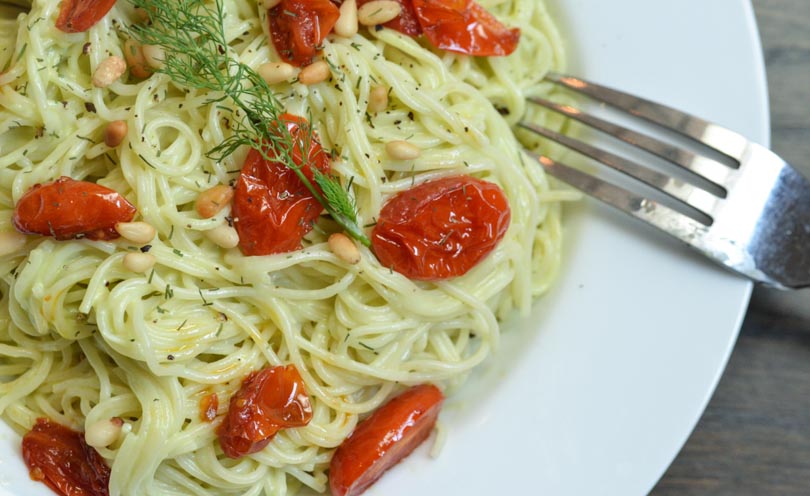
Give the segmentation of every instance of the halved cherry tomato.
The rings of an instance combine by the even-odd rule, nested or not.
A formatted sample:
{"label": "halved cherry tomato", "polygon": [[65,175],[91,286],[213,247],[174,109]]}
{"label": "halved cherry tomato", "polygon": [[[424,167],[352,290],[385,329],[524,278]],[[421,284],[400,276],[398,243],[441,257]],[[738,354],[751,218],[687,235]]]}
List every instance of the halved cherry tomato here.
{"label": "halved cherry tomato", "polygon": [[221,446],[228,457],[235,458],[260,451],[269,443],[280,429],[306,426],[312,418],[312,410],[309,399],[304,389],[304,383],[296,368],[292,365],[267,368],[251,373],[244,381],[239,391],[231,398],[227,415],[217,431]]}
{"label": "halved cherry tomato", "polygon": [[115,223],[132,221],[137,209],[116,191],[94,183],[74,180],[64,176],[51,183],[36,185],[22,196],[15,206],[12,220],[16,230],[26,234],[37,234],[54,237],[59,240],[79,238],[87,238],[93,240],[110,240],[120,237],[115,228]]}
{"label": "halved cherry tomato", "polygon": [[356,496],[362,493],[388,470],[409,454],[427,438],[435,425],[444,397],[440,390],[432,385],[419,385],[407,390],[388,402],[359,424],[337,449],[332,458],[329,471],[330,487],[333,496]]}
{"label": "halved cherry tomato", "polygon": [[[388,22],[383,24],[383,26],[393,29],[407,35],[414,37],[418,36],[422,33],[422,29],[413,6],[411,0],[395,0],[401,5],[402,10],[399,16]],[[358,8],[373,0],[358,0],[357,3]]]}
{"label": "halved cherry tomato", "polygon": [[40,481],[59,494],[66,496],[107,496],[110,476],[110,469],[96,450],[86,444],[83,433],[78,432],[44,418],[39,418],[31,430],[22,439],[22,454],[32,479]]}
{"label": "halved cherry tomato", "polygon": [[[233,206],[234,225],[239,235],[239,246],[244,255],[265,255],[293,251],[300,248],[302,239],[312,228],[312,224],[323,211],[323,207],[313,196],[293,170],[287,167],[280,161],[266,161],[257,150],[250,150],[235,188]],[[314,133],[309,134],[309,125],[306,119],[285,113],[280,119],[285,123],[294,144],[291,154],[294,163],[302,167],[303,174],[314,184],[312,166],[326,174],[330,172],[329,157],[318,142]],[[268,149],[269,156],[278,156],[276,150]],[[303,160],[305,147],[307,159]]]}
{"label": "halved cherry tomato", "polygon": [[521,31],[517,28],[509,29],[485,9],[472,0],[411,0],[417,16],[427,38],[436,47],[446,50],[476,56],[501,56],[511,54],[517,47]]}
{"label": "halved cherry tomato", "polygon": [[55,25],[60,30],[67,33],[83,32],[89,29],[105,16],[114,5],[116,0],[62,0],[60,10]]}
{"label": "halved cherry tomato", "polygon": [[386,203],[372,232],[372,247],[381,264],[415,280],[439,280],[463,275],[492,251],[505,234],[510,222],[510,209],[505,194],[497,185],[468,176],[453,176],[425,183],[397,194]]}
{"label": "halved cherry tomato", "polygon": [[282,0],[278,5],[270,9],[268,13],[271,34],[274,45],[281,58],[287,62],[300,67],[310,64],[319,51],[323,41],[333,28],[340,14],[338,7],[328,0]]}

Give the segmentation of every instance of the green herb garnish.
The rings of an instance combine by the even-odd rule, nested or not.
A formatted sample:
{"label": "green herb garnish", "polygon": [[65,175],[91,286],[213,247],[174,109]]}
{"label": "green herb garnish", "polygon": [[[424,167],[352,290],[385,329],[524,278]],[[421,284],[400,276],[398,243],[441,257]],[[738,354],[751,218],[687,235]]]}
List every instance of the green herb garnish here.
{"label": "green herb garnish", "polygon": [[[293,147],[298,146],[281,118],[283,107],[267,83],[250,67],[240,62],[230,54],[224,27],[225,12],[221,0],[217,0],[212,8],[200,0],[130,0],[133,5],[149,13],[151,23],[131,26],[132,36],[143,45],[157,45],[165,51],[163,67],[157,71],[167,75],[179,86],[206,91],[210,96],[209,103],[232,103],[233,107],[218,105],[219,110],[232,114],[232,135],[206,153],[213,160],[220,161],[245,144],[261,153],[266,160],[279,161],[294,171],[313,196],[348,234],[366,246],[370,246],[370,241],[357,223],[356,204],[335,176],[324,174],[312,167],[314,183],[305,176],[302,169],[306,165],[307,153],[302,153],[302,165],[296,164],[292,157]],[[308,150],[313,130],[307,125],[299,124],[304,136],[303,150]]]}

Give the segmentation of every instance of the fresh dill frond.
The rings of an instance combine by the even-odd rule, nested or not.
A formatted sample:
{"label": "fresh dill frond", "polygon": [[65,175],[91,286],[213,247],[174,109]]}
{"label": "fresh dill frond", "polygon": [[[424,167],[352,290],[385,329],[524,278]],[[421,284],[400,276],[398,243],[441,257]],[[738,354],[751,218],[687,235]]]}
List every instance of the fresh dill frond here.
{"label": "fresh dill frond", "polygon": [[313,173],[314,179],[323,192],[324,198],[335,207],[336,211],[356,222],[356,206],[352,198],[346,194],[346,192],[337,179],[332,176],[325,174],[314,168]]}
{"label": "fresh dill frond", "polygon": [[143,45],[155,45],[161,47],[165,54],[162,68],[157,71],[167,75],[179,86],[207,92],[210,104],[217,104],[218,111],[230,113],[232,134],[206,154],[217,162],[245,145],[257,150],[266,160],[279,161],[294,171],[313,196],[347,233],[366,246],[370,246],[370,242],[357,222],[356,207],[349,193],[342,188],[337,178],[319,172],[316,167],[312,167],[316,185],[302,171],[308,158],[306,153],[300,153],[303,163],[297,165],[292,154],[294,146],[301,146],[308,151],[313,129],[308,125],[299,125],[304,138],[302,143],[292,136],[283,119],[283,107],[265,80],[255,71],[232,55],[225,32],[225,13],[221,0],[216,0],[211,7],[202,0],[130,0],[133,5],[149,13],[150,22],[131,26],[130,31],[134,39]]}
{"label": "fresh dill frond", "polygon": [[[356,210],[356,204],[353,198],[348,194],[347,189],[343,188],[336,177],[322,173],[319,169],[313,169],[313,177],[317,185],[321,188],[323,195],[327,202],[335,208],[335,212],[330,214],[336,222],[343,226],[350,235],[356,239],[362,241],[359,236],[365,237],[357,221]],[[352,233],[346,225],[353,226],[357,231]]]}

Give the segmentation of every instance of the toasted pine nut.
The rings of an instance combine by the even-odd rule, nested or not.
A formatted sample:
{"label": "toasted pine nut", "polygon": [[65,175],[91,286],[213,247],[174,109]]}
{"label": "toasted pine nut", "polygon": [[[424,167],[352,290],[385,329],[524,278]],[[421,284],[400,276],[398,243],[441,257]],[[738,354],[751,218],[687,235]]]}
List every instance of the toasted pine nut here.
{"label": "toasted pine nut", "polygon": [[327,62],[319,60],[303,68],[299,74],[298,81],[305,85],[311,85],[325,81],[331,77],[331,70]]}
{"label": "toasted pine nut", "polygon": [[100,420],[88,426],[85,432],[85,442],[90,446],[97,448],[107,447],[116,441],[122,429],[123,423],[122,419],[115,418]]}
{"label": "toasted pine nut", "polygon": [[123,50],[126,61],[132,75],[138,78],[145,78],[150,77],[151,73],[146,62],[141,45],[132,39],[128,39],[124,44]]}
{"label": "toasted pine nut", "polygon": [[359,249],[354,242],[349,237],[342,233],[333,233],[328,239],[328,245],[330,249],[338,258],[347,263],[353,265],[359,263],[361,256]]}
{"label": "toasted pine nut", "polygon": [[157,45],[143,45],[142,51],[146,64],[152,68],[157,69],[163,68],[165,64],[166,56],[164,49]]}
{"label": "toasted pine nut", "polygon": [[128,125],[126,121],[122,120],[117,120],[109,123],[104,130],[104,141],[106,145],[112,148],[119,146],[127,134],[128,132]]}
{"label": "toasted pine nut", "polygon": [[230,186],[220,184],[200,193],[195,204],[195,208],[201,218],[211,218],[221,211],[233,198],[234,192]]}
{"label": "toasted pine nut", "polygon": [[261,0],[261,5],[264,9],[268,9],[268,10],[276,6],[281,3],[281,0]]}
{"label": "toasted pine nut", "polygon": [[156,229],[151,225],[145,222],[139,221],[134,222],[120,222],[115,225],[115,229],[123,238],[136,244],[142,245],[148,243],[153,240],[156,234]]}
{"label": "toasted pine nut", "polygon": [[392,0],[375,0],[365,4],[359,8],[357,14],[359,23],[366,26],[371,26],[383,24],[396,18],[401,14],[402,8],[399,2]]}
{"label": "toasted pine nut", "polygon": [[124,255],[123,264],[125,268],[135,273],[144,273],[150,270],[156,264],[156,257],[150,253],[144,253],[139,251],[137,252],[131,252]]}
{"label": "toasted pine nut", "polygon": [[149,12],[145,9],[140,7],[134,7],[134,13],[138,22],[144,24],[148,23],[151,20]]}
{"label": "toasted pine nut", "polygon": [[207,238],[214,243],[219,246],[226,249],[230,249],[238,246],[239,241],[239,237],[236,229],[226,224],[222,224],[213,229],[209,230],[205,232]]}
{"label": "toasted pine nut", "polygon": [[339,36],[349,38],[355,35],[358,31],[358,12],[356,0],[344,0],[339,9],[340,15],[334,27],[334,32]]}
{"label": "toasted pine nut", "polygon": [[96,69],[92,77],[92,81],[93,85],[99,88],[105,88],[120,78],[120,76],[126,71],[126,63],[121,57],[115,56],[110,56],[101,62]]}
{"label": "toasted pine nut", "polygon": [[258,73],[269,85],[291,80],[295,75],[295,67],[285,62],[270,62],[260,65],[258,68]]}
{"label": "toasted pine nut", "polygon": [[422,151],[416,146],[404,140],[396,140],[387,143],[385,148],[389,157],[395,160],[412,160],[418,158]]}
{"label": "toasted pine nut", "polygon": [[28,239],[27,236],[16,231],[2,231],[0,234],[0,256],[8,255],[17,251],[23,247]]}
{"label": "toasted pine nut", "polygon": [[377,85],[372,88],[369,95],[368,108],[369,111],[375,113],[383,111],[388,107],[389,98],[388,97],[388,90],[386,87]]}

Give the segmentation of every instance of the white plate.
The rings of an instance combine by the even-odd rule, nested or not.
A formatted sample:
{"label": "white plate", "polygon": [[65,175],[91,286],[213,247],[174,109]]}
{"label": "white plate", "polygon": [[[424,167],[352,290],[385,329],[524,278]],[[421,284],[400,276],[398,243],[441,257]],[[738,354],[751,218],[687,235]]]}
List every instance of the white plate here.
{"label": "white plate", "polygon": [[[569,214],[566,258],[562,276],[554,291],[538,304],[532,316],[509,331],[495,360],[445,409],[446,444],[437,459],[427,458],[424,448],[384,476],[367,494],[373,496],[525,494],[550,495],[641,495],[650,490],[682,446],[711,396],[734,342],[749,297],[750,284],[714,266],[662,236],[629,222],[622,215],[590,203]],[[571,45],[572,72],[706,117],[767,145],[769,125],[763,62],[751,5],[747,0],[656,2],[645,0],[556,0],[555,11]],[[0,440],[0,495],[52,495],[44,486],[30,482],[20,457],[19,440],[2,424]]]}
{"label": "white plate", "polygon": [[[540,302],[530,319],[508,334],[495,362],[446,412],[447,441],[437,460],[415,455],[390,472],[369,491],[368,496],[499,495],[644,495],[653,487],[683,445],[709,400],[733,346],[750,294],[751,284],[719,268],[665,237],[599,204],[591,202],[568,218],[567,252],[562,277],[552,294]],[[571,47],[572,73],[675,106],[725,125],[762,144],[769,145],[767,93],[761,49],[751,4],[746,0],[664,2],[644,0],[557,0],[555,10]]]}

